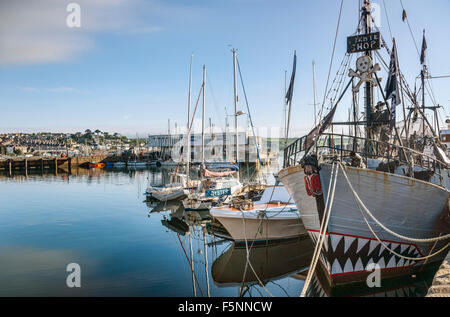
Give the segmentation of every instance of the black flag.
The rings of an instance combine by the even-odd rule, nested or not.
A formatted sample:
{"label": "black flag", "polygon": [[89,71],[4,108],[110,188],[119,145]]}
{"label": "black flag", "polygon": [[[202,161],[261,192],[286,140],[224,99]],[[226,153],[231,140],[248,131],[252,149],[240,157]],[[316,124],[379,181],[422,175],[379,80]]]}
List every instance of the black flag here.
{"label": "black flag", "polygon": [[291,77],[290,84],[285,97],[286,101],[286,104],[288,104],[292,101],[293,95],[294,84],[295,80],[296,70],[296,66],[297,60],[296,51],[294,51],[294,56],[293,69]]}
{"label": "black flag", "polygon": [[423,33],[422,52],[421,50],[420,62],[422,65],[426,63],[425,62],[427,46],[425,35],[425,29],[423,32]]}
{"label": "black flag", "polygon": [[387,82],[385,90],[386,92],[386,99],[391,99],[391,111],[390,124],[391,130],[395,126],[396,116],[396,106],[401,103],[399,87],[397,78],[399,73],[398,66],[398,59],[397,50],[396,46],[395,39],[393,39],[393,48],[391,53],[391,57],[389,73]]}
{"label": "black flag", "polygon": [[309,133],[306,139],[305,146],[306,150],[307,150],[314,144],[316,137],[321,135],[330,125],[331,124],[338,105],[338,103],[336,103],[336,104],[323,120]]}
{"label": "black flag", "polygon": [[402,15],[402,20],[404,23],[407,18],[407,14],[406,10],[403,10]]}

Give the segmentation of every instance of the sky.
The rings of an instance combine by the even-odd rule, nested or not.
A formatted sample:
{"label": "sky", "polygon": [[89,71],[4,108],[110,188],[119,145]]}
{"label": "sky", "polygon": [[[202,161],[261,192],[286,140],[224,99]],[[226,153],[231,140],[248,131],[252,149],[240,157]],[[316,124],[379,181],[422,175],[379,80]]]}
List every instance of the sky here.
{"label": "sky", "polygon": [[[192,100],[194,106],[201,86],[203,65],[207,66],[206,115],[218,127],[224,127],[226,117],[233,113],[232,48],[236,48],[254,125],[258,128],[274,128],[282,125],[285,72],[291,73],[293,52],[297,51],[298,61],[292,113],[292,135],[300,135],[314,127],[313,104],[312,61],[316,62],[317,102],[322,102],[326,83],[340,6],[340,0],[184,0],[26,0],[0,0],[0,133],[49,131],[74,132],[90,129],[142,136],[167,132],[169,118],[172,126],[186,126],[190,56],[194,53]],[[420,49],[423,29],[426,29],[428,47],[427,58],[431,74],[435,76],[450,74],[448,33],[450,29],[450,0],[402,0],[416,41]],[[377,0],[380,7],[380,29],[388,44],[392,45],[388,24],[397,42],[401,69],[412,87],[420,70],[419,58],[407,24],[401,21],[402,9],[400,0]],[[356,31],[359,0],[344,0],[343,9],[332,73],[332,79],[346,51],[346,38]],[[443,106],[442,119],[450,114],[450,79],[432,80],[436,101]],[[80,5],[81,27],[67,27],[67,5],[74,2]],[[345,108],[338,110],[336,120],[347,118],[348,99],[343,99]],[[239,87],[239,109],[247,113],[243,91]],[[242,115],[238,124],[245,126],[248,120]],[[200,109],[194,122],[199,126]],[[390,59],[383,49],[385,60]],[[383,71],[381,77],[388,78]]]}

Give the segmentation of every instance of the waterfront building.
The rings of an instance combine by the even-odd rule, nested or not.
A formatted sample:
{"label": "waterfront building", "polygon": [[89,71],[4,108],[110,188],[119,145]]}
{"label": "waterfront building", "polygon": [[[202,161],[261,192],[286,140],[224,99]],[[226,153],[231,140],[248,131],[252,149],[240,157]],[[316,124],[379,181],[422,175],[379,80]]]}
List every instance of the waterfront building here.
{"label": "waterfront building", "polygon": [[[204,136],[205,158],[206,162],[234,162],[236,157],[235,134],[227,132],[215,133],[207,133]],[[239,163],[256,163],[258,159],[256,144],[258,146],[261,160],[264,164],[277,157],[276,149],[269,148],[265,139],[259,136],[255,137],[247,131],[238,132],[239,156]],[[164,155],[168,155],[175,161],[179,160],[182,152],[186,162],[187,155],[184,149],[187,143],[185,134],[166,134],[164,135],[149,135],[148,140],[148,146],[150,151],[155,152],[160,152]],[[196,133],[191,135],[191,147],[190,151],[192,163],[200,163],[202,159],[202,137],[201,133]]]}

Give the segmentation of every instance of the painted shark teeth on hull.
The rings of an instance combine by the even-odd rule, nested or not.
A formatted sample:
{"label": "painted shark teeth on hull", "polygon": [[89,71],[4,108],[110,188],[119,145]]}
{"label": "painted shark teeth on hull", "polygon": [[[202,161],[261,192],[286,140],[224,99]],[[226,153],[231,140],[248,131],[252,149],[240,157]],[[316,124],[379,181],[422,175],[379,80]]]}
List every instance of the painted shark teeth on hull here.
{"label": "painted shark teeth on hull", "polygon": [[[419,252],[415,246],[394,242],[385,242],[381,243],[376,240],[359,237],[347,236],[333,233],[329,233],[327,241],[330,247],[320,253],[320,260],[331,275],[365,271],[370,263],[375,263],[382,269],[405,268],[417,263],[408,259],[408,261],[390,252],[390,250],[407,257],[415,257],[419,256]],[[319,232],[310,232],[310,235],[316,244],[318,240]]]}

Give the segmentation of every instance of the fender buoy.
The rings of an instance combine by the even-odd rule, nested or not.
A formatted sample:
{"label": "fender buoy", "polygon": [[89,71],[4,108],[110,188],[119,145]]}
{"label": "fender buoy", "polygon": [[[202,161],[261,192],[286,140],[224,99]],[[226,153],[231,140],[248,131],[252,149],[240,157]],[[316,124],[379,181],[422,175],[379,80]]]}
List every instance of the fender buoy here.
{"label": "fender buoy", "polygon": [[312,175],[305,175],[304,179],[305,183],[305,185],[308,196],[312,196],[317,197],[323,195],[322,187],[321,184],[320,177],[317,173]]}

